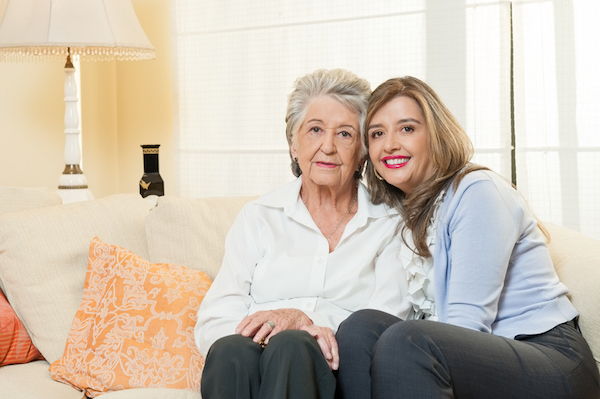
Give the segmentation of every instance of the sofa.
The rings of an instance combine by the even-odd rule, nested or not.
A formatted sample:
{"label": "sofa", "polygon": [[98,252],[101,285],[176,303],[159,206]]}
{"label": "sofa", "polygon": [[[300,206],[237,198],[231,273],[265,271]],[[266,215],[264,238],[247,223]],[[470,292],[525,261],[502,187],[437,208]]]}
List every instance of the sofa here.
{"label": "sofa", "polygon": [[[119,194],[84,202],[62,205],[55,193],[50,190],[0,187],[0,287],[27,330],[33,342],[45,359],[0,367],[0,398],[49,398],[74,399],[82,397],[82,393],[69,385],[50,379],[49,364],[62,357],[74,317],[80,305],[87,270],[90,242],[95,237],[129,250],[153,263],[171,263],[202,271],[213,278],[220,267],[226,233],[238,212],[251,197],[205,198],[190,199],[171,196],[142,198],[132,194]],[[586,237],[575,231],[547,223],[551,235],[550,250],[558,275],[569,288],[572,301],[581,313],[580,326],[591,347],[600,369],[600,241]],[[185,399],[200,398],[200,394],[189,390],[153,387],[126,388],[104,393],[102,397],[108,399],[162,398]]]}

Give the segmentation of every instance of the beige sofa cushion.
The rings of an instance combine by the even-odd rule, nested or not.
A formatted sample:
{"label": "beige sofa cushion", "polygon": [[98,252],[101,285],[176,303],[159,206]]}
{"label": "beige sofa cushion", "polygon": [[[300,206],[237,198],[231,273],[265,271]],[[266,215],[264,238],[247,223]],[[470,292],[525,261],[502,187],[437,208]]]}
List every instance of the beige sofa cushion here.
{"label": "beige sofa cushion", "polygon": [[72,321],[81,299],[86,269],[89,244],[92,237],[96,235],[107,241],[127,248],[143,256],[148,256],[144,225],[144,219],[156,202],[156,196],[142,198],[136,195],[116,195],[97,200],[9,213],[0,216],[0,278],[4,283],[7,297],[29,332],[35,345],[50,363],[61,357]]}
{"label": "beige sofa cushion", "polygon": [[149,260],[154,263],[174,263],[188,266],[205,272],[213,279],[220,267],[223,256],[225,236],[242,206],[256,197],[233,197],[190,199],[165,196],[159,198],[157,207],[153,209],[146,221],[146,231],[148,239]]}
{"label": "beige sofa cushion", "polygon": [[50,190],[46,188],[9,187],[5,186],[0,186],[0,214],[10,212],[21,210],[61,204],[62,202],[60,197],[55,190]]}
{"label": "beige sofa cushion", "polygon": [[[84,394],[68,385],[52,380],[48,372],[49,364],[43,360],[25,364],[0,367],[0,397],[8,399],[81,399]],[[201,399],[200,393],[187,390],[158,388],[139,388],[137,389],[128,389],[106,393],[101,396],[102,399]]]}
{"label": "beige sofa cushion", "polygon": [[598,366],[600,370],[600,241],[585,236],[575,231],[548,223],[546,225],[551,235],[549,247],[554,264],[561,281],[568,287],[573,304],[580,313],[580,327],[584,336],[591,348]]}
{"label": "beige sofa cushion", "polygon": [[82,399],[82,393],[65,384],[59,383],[51,379],[48,370],[49,364],[45,361],[41,360],[25,364],[0,367],[0,398],[6,399]]}
{"label": "beige sofa cushion", "polygon": [[[0,214],[10,212],[61,204],[62,202],[60,197],[56,191],[41,187],[37,188],[0,186]],[[0,291],[4,292],[3,282],[0,279]]]}
{"label": "beige sofa cushion", "polygon": [[136,389],[128,389],[109,393],[101,396],[102,399],[201,399],[200,393],[187,390],[159,388],[138,388]]}
{"label": "beige sofa cushion", "polygon": [[[38,361],[25,364],[0,367],[0,397],[8,399],[81,399],[83,394],[69,385],[57,382],[51,379],[48,372],[49,364],[45,361]],[[99,397],[103,399],[201,399],[200,393],[188,390],[157,388],[139,388],[137,389],[128,389],[106,393]]]}

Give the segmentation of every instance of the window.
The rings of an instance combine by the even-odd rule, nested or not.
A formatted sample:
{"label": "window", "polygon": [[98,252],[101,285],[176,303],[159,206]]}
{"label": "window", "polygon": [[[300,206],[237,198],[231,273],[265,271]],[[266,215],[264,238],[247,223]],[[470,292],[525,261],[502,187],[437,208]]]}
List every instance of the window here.
{"label": "window", "polygon": [[[590,132],[598,131],[599,123],[592,110],[599,105],[592,93],[598,92],[599,79],[594,76],[592,55],[585,51],[597,35],[583,32],[598,31],[591,16],[599,14],[589,2],[520,1],[512,5],[513,42],[511,47],[511,3],[506,0],[459,0],[436,1],[344,0],[318,1],[264,0],[259,2],[204,0],[173,0],[175,11],[179,120],[178,149],[179,194],[189,196],[258,195],[292,179],[284,123],[287,97],[296,78],[319,68],[347,68],[370,81],[373,88],[392,76],[413,75],[430,83],[464,126],[476,148],[475,162],[484,164],[509,179],[516,174],[518,185],[540,218],[574,227],[600,238],[600,208],[595,205],[600,189],[590,177],[600,175],[599,139]],[[516,137],[516,162],[511,161],[511,133]],[[511,75],[511,54],[514,68]]]}

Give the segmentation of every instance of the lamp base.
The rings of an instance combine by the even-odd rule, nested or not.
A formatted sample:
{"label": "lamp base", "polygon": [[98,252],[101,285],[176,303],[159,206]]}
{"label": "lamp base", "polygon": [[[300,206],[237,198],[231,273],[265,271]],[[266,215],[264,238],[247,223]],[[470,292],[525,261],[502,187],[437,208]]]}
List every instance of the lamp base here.
{"label": "lamp base", "polygon": [[87,180],[80,167],[76,164],[74,165],[70,164],[65,166],[63,173],[59,178],[58,194],[63,199],[63,204],[82,201],[90,200],[94,198],[87,184]]}
{"label": "lamp base", "polygon": [[57,191],[62,200],[63,204],[85,201],[94,199],[93,195],[89,189],[69,189],[59,188]]}

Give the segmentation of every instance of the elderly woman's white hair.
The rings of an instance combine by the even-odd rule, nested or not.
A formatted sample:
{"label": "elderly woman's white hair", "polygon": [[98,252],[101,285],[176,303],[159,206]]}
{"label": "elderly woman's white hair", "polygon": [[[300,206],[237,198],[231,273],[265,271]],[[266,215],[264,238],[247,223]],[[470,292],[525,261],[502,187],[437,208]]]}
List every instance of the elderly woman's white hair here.
{"label": "elderly woman's white hair", "polygon": [[[349,71],[341,69],[320,69],[296,79],[293,91],[289,94],[287,111],[285,120],[286,124],[286,137],[290,148],[300,125],[304,119],[306,111],[311,100],[322,95],[330,96],[359,114],[359,123],[360,137],[362,137],[363,123],[366,116],[366,108],[371,90],[368,82]],[[300,176],[302,172],[297,161],[293,157],[290,150],[291,166],[294,176]],[[361,162],[358,164],[362,165],[362,161],[366,155],[366,148],[361,138],[359,140],[361,147],[359,154]],[[355,175],[359,179],[362,171],[358,171]]]}

